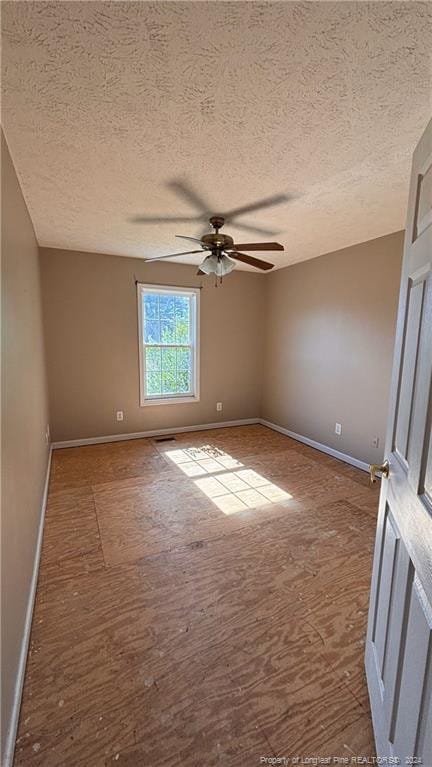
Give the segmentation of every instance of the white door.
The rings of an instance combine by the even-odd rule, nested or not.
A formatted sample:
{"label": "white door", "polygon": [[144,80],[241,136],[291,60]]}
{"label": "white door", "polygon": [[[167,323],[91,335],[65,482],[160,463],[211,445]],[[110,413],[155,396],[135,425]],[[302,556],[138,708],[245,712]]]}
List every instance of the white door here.
{"label": "white door", "polygon": [[378,757],[398,757],[401,764],[420,764],[424,767],[432,767],[432,445],[431,435],[432,415],[432,120],[414,152],[409,198],[388,427],[385,456],[389,463],[389,475],[382,482],[374,558],[366,649],[366,669]]}

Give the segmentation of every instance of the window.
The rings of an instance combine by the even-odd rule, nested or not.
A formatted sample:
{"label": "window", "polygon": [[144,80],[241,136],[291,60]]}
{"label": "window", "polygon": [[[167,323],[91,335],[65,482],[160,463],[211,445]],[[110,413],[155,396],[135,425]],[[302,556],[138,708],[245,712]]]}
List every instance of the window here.
{"label": "window", "polygon": [[162,404],[199,401],[199,364],[198,345],[199,323],[199,289],[190,288],[186,289],[153,285],[138,284],[139,353],[140,357],[140,395],[141,405]]}

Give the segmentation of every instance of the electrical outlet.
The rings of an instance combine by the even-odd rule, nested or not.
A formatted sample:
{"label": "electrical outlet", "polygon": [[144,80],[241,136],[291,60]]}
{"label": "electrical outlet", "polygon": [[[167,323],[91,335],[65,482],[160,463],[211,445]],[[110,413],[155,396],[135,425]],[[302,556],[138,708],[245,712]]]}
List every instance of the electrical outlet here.
{"label": "electrical outlet", "polygon": [[372,441],[372,445],[374,448],[378,448],[379,446],[379,437],[377,436],[375,436]]}
{"label": "electrical outlet", "polygon": [[50,428],[49,424],[47,424],[46,429],[45,438],[47,446],[48,445],[50,444]]}
{"label": "electrical outlet", "polygon": [[223,410],[223,403],[221,402],[217,402],[216,405],[216,410],[220,412],[221,411]]}
{"label": "electrical outlet", "polygon": [[124,417],[124,415],[123,411],[117,411],[116,414],[116,420],[119,421],[123,421]]}
{"label": "electrical outlet", "polygon": [[339,436],[342,434],[342,428],[341,424],[336,422],[335,427],[335,434]]}

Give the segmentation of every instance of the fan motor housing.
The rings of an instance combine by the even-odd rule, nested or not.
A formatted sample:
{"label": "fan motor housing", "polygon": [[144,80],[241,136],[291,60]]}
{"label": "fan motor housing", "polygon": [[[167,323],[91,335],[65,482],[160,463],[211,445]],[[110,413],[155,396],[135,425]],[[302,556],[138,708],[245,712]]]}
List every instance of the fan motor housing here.
{"label": "fan motor housing", "polygon": [[201,239],[202,243],[211,248],[229,249],[233,248],[234,243],[233,238],[228,235],[222,234],[218,232],[213,234],[204,235]]}

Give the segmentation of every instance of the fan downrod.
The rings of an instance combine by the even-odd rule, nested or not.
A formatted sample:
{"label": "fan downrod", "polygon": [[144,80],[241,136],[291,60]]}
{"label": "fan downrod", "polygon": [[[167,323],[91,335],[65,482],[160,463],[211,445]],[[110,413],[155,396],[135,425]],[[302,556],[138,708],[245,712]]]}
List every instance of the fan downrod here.
{"label": "fan downrod", "polygon": [[215,231],[216,235],[217,234],[219,230],[224,224],[225,220],[223,217],[219,216],[213,216],[208,220]]}

